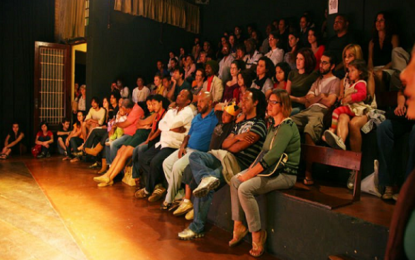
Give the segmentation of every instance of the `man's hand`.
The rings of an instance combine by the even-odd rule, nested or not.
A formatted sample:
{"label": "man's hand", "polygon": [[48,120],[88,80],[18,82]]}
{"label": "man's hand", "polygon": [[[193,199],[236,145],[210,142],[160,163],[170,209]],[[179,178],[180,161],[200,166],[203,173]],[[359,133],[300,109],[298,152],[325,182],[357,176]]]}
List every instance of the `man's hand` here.
{"label": "man's hand", "polygon": [[180,147],[178,154],[178,158],[180,159],[187,153],[185,148]]}

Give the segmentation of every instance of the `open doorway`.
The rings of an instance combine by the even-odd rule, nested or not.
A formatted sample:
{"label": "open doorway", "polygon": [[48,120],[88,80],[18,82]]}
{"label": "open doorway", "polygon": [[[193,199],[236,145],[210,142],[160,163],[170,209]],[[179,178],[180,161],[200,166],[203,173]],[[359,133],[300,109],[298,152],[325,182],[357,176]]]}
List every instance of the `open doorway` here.
{"label": "open doorway", "polygon": [[79,111],[85,111],[86,107],[86,100],[85,91],[81,91],[81,87],[86,84],[86,60],[87,46],[86,42],[81,44],[75,45],[72,46],[72,93],[71,97],[72,105],[72,120],[75,121],[76,119],[76,113]]}

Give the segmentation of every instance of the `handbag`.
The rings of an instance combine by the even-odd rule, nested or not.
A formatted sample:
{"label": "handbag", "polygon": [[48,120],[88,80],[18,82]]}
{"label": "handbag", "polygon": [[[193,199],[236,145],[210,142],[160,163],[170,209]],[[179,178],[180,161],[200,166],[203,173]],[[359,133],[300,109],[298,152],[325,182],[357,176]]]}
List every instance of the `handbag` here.
{"label": "handbag", "polygon": [[31,150],[32,155],[36,158],[37,156],[41,151],[41,145],[35,145]]}
{"label": "handbag", "polygon": [[[274,175],[275,174],[279,175],[278,174],[284,171],[286,162],[288,161],[288,156],[285,152],[280,156],[279,160],[267,169],[261,173],[256,176],[266,177],[270,177]],[[278,132],[279,126],[278,127],[270,143],[270,146],[268,151],[266,151],[262,150],[255,160],[253,164],[251,165],[255,165],[260,162],[265,155],[267,153],[272,149],[274,140]],[[286,120],[293,120],[290,118],[286,118],[280,124],[280,125]]]}
{"label": "handbag", "polygon": [[133,177],[132,179],[132,171],[133,169],[132,162],[131,159],[128,163],[128,166],[125,166],[124,171],[124,176],[122,180],[122,182],[130,186],[136,186],[136,182],[135,181]]}

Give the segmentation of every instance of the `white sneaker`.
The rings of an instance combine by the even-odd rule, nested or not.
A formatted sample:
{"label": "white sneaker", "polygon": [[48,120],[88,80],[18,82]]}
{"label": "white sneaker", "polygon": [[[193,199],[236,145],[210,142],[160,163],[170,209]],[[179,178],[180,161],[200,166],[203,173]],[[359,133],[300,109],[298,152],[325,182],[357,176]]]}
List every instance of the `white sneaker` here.
{"label": "white sneaker", "polygon": [[208,176],[208,177],[203,178],[197,188],[193,191],[193,195],[197,197],[205,197],[209,192],[210,191],[215,189],[220,186],[220,182],[218,178],[212,176]]}
{"label": "white sneaker", "polygon": [[340,137],[335,134],[332,131],[328,130],[327,130],[324,132],[324,136],[327,144],[331,147],[337,149],[346,150],[346,146]]}

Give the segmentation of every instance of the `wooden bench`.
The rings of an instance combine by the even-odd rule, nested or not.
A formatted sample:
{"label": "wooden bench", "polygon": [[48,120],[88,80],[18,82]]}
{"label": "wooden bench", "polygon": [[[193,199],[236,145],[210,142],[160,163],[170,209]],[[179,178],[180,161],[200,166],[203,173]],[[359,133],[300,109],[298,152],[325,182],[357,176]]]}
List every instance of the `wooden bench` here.
{"label": "wooden bench", "polygon": [[353,194],[350,199],[348,193],[345,198],[338,197],[334,195],[329,195],[322,192],[316,184],[313,186],[306,186],[301,183],[297,183],[293,189],[285,191],[283,192],[297,199],[305,201],[325,208],[332,209],[352,204],[354,202],[360,200],[361,180],[361,162],[362,154],[356,152],[339,150],[321,146],[314,146],[302,144],[301,157],[302,161],[306,163],[306,172],[312,172],[312,167],[313,163],[348,169],[356,172],[355,177]]}

